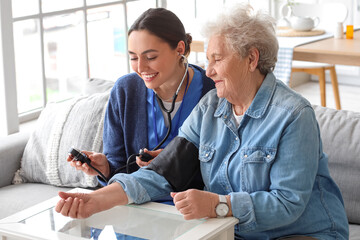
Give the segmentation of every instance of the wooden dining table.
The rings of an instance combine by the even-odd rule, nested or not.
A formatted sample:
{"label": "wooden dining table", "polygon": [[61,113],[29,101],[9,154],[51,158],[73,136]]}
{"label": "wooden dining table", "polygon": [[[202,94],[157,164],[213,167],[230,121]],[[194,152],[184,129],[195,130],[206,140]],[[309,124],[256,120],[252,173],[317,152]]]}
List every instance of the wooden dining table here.
{"label": "wooden dining table", "polygon": [[343,65],[360,66],[360,30],[354,32],[354,39],[346,39],[345,36],[341,39],[337,39],[333,37],[316,41],[314,42],[298,46],[293,49],[293,60],[309,61],[314,62],[321,62],[325,63]]}
{"label": "wooden dining table", "polygon": [[[306,44],[301,45],[294,48],[293,56],[293,60],[309,61],[343,65],[360,66],[360,30],[354,32],[354,39],[346,39],[345,36],[341,39],[337,39],[333,37],[320,40]],[[191,48],[195,52],[204,52],[204,41],[193,41]]]}

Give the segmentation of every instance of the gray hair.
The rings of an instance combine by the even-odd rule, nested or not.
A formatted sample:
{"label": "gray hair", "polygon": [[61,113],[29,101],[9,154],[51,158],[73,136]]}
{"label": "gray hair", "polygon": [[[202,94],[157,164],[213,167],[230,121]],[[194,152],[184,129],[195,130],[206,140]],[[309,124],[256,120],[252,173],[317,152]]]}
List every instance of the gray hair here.
{"label": "gray hair", "polygon": [[263,75],[273,71],[277,61],[278,43],[275,32],[275,19],[269,15],[260,11],[255,12],[251,6],[247,4],[238,4],[218,15],[216,19],[205,24],[202,30],[202,35],[208,39],[213,36],[217,35],[224,36],[227,44],[230,49],[238,53],[242,57],[248,56],[250,49],[254,47],[259,50],[259,59],[257,67]]}

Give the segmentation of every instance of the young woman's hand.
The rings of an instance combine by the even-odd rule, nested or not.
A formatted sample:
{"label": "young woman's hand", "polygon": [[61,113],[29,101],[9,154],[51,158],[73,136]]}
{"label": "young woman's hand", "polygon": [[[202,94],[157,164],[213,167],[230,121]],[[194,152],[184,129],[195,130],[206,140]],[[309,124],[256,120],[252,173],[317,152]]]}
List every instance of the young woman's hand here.
{"label": "young woman's hand", "polygon": [[[148,166],[152,160],[148,161],[149,162],[143,161],[139,158],[141,157],[136,157],[136,162],[139,167],[141,167]],[[154,158],[164,149],[159,149],[154,151],[150,151],[146,149],[144,149],[144,152],[149,154]]]}
{"label": "young woman's hand", "polygon": [[[80,151],[83,153],[91,160],[91,165],[97,169],[102,173],[104,174],[104,176],[108,178],[110,174],[110,167],[107,159],[105,155],[101,153],[92,152],[88,151]],[[91,168],[88,164],[78,161],[74,160],[73,156],[70,153],[66,161],[70,162],[70,165],[74,167],[78,170],[80,170],[84,172],[89,175],[97,176],[98,174],[96,171]]]}

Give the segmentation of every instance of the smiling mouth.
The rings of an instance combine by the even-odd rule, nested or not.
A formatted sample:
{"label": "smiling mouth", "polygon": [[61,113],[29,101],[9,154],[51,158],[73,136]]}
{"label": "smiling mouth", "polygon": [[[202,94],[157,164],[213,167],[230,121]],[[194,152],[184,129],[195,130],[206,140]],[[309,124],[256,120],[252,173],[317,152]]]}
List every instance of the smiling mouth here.
{"label": "smiling mouth", "polygon": [[158,74],[159,73],[156,73],[152,74],[142,74],[141,77],[146,81],[150,81],[154,79]]}

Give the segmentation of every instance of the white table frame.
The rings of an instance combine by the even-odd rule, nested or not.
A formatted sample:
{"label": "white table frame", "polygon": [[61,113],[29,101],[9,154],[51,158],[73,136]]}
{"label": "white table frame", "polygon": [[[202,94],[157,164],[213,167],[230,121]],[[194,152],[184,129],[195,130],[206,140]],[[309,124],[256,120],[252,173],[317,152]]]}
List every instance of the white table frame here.
{"label": "white table frame", "polygon": [[[57,239],[76,240],[85,239],[85,238],[73,236],[64,233],[46,230],[40,232],[25,224],[19,223],[20,221],[54,206],[59,201],[60,197],[55,197],[1,220],[0,221],[0,240],[27,239]],[[207,219],[202,223],[185,233],[177,239],[179,240],[200,239],[227,240],[234,239],[234,225],[238,223],[237,219],[233,217],[226,218],[215,218]],[[140,205],[142,208],[179,215],[181,215],[174,206],[151,202]],[[75,188],[69,192],[87,192],[90,190]],[[129,207],[127,206],[118,206],[121,207]]]}

